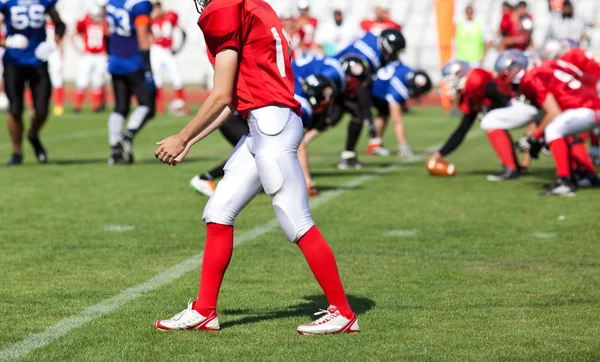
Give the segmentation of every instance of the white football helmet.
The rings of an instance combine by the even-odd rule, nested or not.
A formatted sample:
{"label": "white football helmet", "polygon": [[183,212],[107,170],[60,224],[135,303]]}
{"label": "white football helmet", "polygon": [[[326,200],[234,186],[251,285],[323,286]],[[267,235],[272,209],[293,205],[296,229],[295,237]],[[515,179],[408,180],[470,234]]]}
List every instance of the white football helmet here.
{"label": "white football helmet", "polygon": [[546,41],[542,47],[539,52],[543,60],[544,59],[549,59],[551,60],[560,58],[565,52],[575,47],[575,44],[567,40],[561,40],[551,39]]}
{"label": "white football helmet", "polygon": [[104,19],[104,15],[105,16],[103,7],[97,4],[95,4],[89,9],[88,13],[90,17],[93,21],[97,23],[101,23]]}
{"label": "white football helmet", "polygon": [[527,70],[540,66],[542,63],[542,59],[540,55],[536,52],[534,51],[526,51],[522,54],[527,58],[528,63],[527,68]]}
{"label": "white football helmet", "polygon": [[466,79],[466,74],[470,71],[470,67],[468,63],[464,61],[460,60],[450,60],[443,66],[442,71],[442,80],[441,89],[444,95],[454,98],[464,86]]}
{"label": "white football helmet", "polygon": [[521,51],[514,49],[504,51],[500,54],[495,63],[494,69],[499,76],[503,77],[514,84],[519,84],[528,66],[528,61],[525,55]]}

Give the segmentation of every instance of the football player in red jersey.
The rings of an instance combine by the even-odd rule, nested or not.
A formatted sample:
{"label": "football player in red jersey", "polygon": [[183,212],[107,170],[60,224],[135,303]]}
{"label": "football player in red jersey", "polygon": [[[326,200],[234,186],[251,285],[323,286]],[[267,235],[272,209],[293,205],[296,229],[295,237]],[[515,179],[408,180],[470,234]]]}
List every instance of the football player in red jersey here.
{"label": "football player in red jersey", "polygon": [[[520,87],[521,91],[533,104],[545,111],[545,115],[529,139],[529,147],[537,148],[543,137],[550,146],[557,170],[557,179],[542,195],[572,196],[576,195],[576,187],[571,178],[571,167],[569,146],[567,136],[580,134],[598,126],[598,113],[600,109],[600,100],[594,88],[585,85],[578,79],[577,74],[578,69],[565,62],[555,61],[545,61],[542,65],[526,72],[522,79]],[[594,166],[586,158],[585,146],[580,160],[587,169],[587,180],[593,184],[598,183]]]}
{"label": "football player in red jersey", "polygon": [[203,220],[208,224],[198,299],[171,319],[156,321],[155,328],[163,330],[219,330],[216,309],[217,298],[222,280],[232,255],[233,243],[233,225],[238,214],[262,188],[272,199],[273,207],[285,236],[300,248],[330,304],[323,316],[312,323],[299,326],[297,332],[303,334],[350,333],[359,331],[356,315],[351,310],[339,276],[334,255],[321,233],[312,220],[304,178],[297,156],[297,151],[303,135],[303,125],[299,116],[301,105],[294,97],[294,80],[290,58],[291,50],[279,19],[268,3],[261,0],[194,0],[201,13],[198,23],[205,37],[209,58],[215,69],[215,82],[213,90],[197,114],[181,132],[160,142],[155,154],[164,164],[175,165],[183,160],[192,145],[201,140],[220,126],[236,109],[249,124],[250,134],[240,140],[225,167],[225,174],[205,208]]}
{"label": "football player in red jersey", "polygon": [[[183,48],[183,44],[178,49],[174,49],[174,43],[173,36],[175,31],[179,30],[183,37],[183,42],[185,44],[186,35],[185,31],[181,28],[178,22],[178,15],[171,11],[164,11],[160,1],[154,1],[151,25],[151,29],[154,40],[151,49],[151,61],[155,83],[157,88],[156,98],[157,106],[157,110],[160,114],[164,114],[163,87],[163,81],[162,72],[165,68],[168,72],[175,92],[176,99],[185,102],[185,96],[183,86],[182,76],[174,54]],[[185,114],[187,114],[187,108],[185,108]]]}
{"label": "football player in red jersey", "polygon": [[[86,89],[91,85],[91,107],[94,112],[102,111],[103,105],[103,89],[105,85],[107,77],[107,46],[108,26],[105,19],[104,9],[98,5],[93,5],[90,9],[87,15],[76,24],[76,31],[72,36],[71,40],[74,46],[82,55],[79,61],[79,69],[76,82],[75,106],[74,109],[76,113],[81,111],[84,102]],[[83,46],[81,50],[77,39],[81,39]]]}

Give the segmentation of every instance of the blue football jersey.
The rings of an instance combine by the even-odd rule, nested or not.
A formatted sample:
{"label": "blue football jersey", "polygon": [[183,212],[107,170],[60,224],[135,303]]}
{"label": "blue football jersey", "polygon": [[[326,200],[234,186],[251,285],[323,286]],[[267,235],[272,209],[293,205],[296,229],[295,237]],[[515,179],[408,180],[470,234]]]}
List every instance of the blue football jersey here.
{"label": "blue football jersey", "polygon": [[372,91],[372,97],[385,100],[389,103],[398,104],[404,104],[410,97],[408,87],[408,82],[407,78],[413,73],[412,69],[398,61],[389,64],[379,70],[373,80]]}
{"label": "blue football jersey", "polygon": [[303,125],[304,128],[308,128],[310,125],[312,121],[312,108],[309,102],[305,97],[305,96],[302,92],[302,94],[295,93],[294,96],[295,99],[298,100],[301,105],[302,114],[301,117]]}
{"label": "blue football jersey", "polygon": [[50,10],[55,7],[57,0],[0,0],[0,12],[4,15],[7,32],[7,37],[16,34],[21,34],[27,37],[29,41],[28,47],[24,49],[7,49],[3,59],[8,65],[23,66],[36,66],[42,63],[35,55],[35,50],[42,42],[46,41],[47,36],[45,28],[46,22],[46,13]]}
{"label": "blue football jersey", "polygon": [[367,32],[361,39],[357,40],[346,48],[339,52],[335,57],[340,61],[344,58],[350,56],[356,56],[368,62],[373,72],[377,71],[381,67],[382,61],[382,55],[378,45],[378,37],[372,33]]}
{"label": "blue football jersey", "polygon": [[138,71],[143,69],[143,62],[139,51],[139,47],[135,25],[135,21],[138,16],[144,15],[149,16],[152,10],[152,6],[149,0],[109,0],[106,7],[107,17],[107,21],[109,25],[110,37],[108,53],[109,53],[109,71],[111,74],[122,75]]}
{"label": "blue football jersey", "polygon": [[298,87],[301,87],[302,81],[311,75],[321,75],[331,80],[335,84],[338,95],[344,92],[346,85],[346,76],[341,64],[337,59],[323,56],[316,56],[310,55],[305,57],[295,59],[292,63],[292,68],[295,79],[295,92],[298,92]]}

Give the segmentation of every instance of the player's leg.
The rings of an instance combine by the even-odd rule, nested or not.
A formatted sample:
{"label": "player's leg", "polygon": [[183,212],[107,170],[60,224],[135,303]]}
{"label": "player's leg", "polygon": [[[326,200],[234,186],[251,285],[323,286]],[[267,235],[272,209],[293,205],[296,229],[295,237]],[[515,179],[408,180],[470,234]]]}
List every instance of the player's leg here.
{"label": "player's leg", "polygon": [[163,89],[164,81],[162,73],[164,69],[165,61],[165,53],[163,48],[159,46],[153,45],[151,48],[150,56],[152,71],[153,69],[153,76],[156,87],[156,105],[158,114],[165,114],[164,99],[164,94]]}
{"label": "player's leg", "polygon": [[254,158],[249,149],[252,142],[252,137],[244,137],[237,145],[225,166],[225,176],[221,181],[204,209],[203,220],[207,225],[207,233],[202,266],[198,299],[192,303],[176,318],[157,321],[155,327],[162,330],[178,330],[185,329],[208,330],[218,330],[219,326],[216,311],[218,295],[223,278],[230,261],[233,249],[233,226],[239,212],[254,198],[261,188],[261,184]]}
{"label": "player's leg", "polygon": [[318,228],[314,225],[308,204],[308,199],[303,174],[297,156],[298,147],[303,135],[302,121],[295,113],[288,109],[276,107],[266,107],[252,111],[249,117],[249,124],[252,137],[251,151],[254,155],[259,177],[266,193],[272,197],[272,204],[283,232],[288,239],[299,246],[330,304],[327,316],[331,318],[330,322],[303,325],[297,330],[301,333],[316,334],[327,332],[332,333],[344,331],[358,331],[356,317],[350,307],[340,279],[334,255]]}
{"label": "player's leg", "polygon": [[83,105],[85,97],[85,92],[89,86],[92,75],[94,64],[93,66],[93,62],[92,55],[86,54],[80,59],[78,72],[76,80],[76,89],[74,110],[76,114],[77,113],[81,112]]}
{"label": "player's leg", "polygon": [[5,91],[9,101],[9,107],[7,121],[7,127],[10,134],[12,145],[12,153],[11,158],[8,163],[9,166],[22,164],[23,155],[22,148],[23,126],[22,116],[24,103],[24,93],[26,77],[22,68],[5,64],[4,81]]}
{"label": "player's leg", "polygon": [[97,54],[95,55],[91,55],[92,64],[91,77],[91,107],[94,112],[100,112],[102,104],[103,90],[105,83],[106,78],[105,77],[106,59],[105,55],[101,54]]}
{"label": "player's leg", "polygon": [[124,149],[124,154],[127,161],[131,163],[133,162],[133,141],[138,132],[142,129],[146,122],[154,117],[156,112],[155,93],[146,87],[144,79],[144,74],[142,70],[138,72],[126,75],[127,82],[130,92],[134,94],[138,101],[138,105],[128,118],[127,128],[121,143]]}
{"label": "player's leg", "polygon": [[[183,85],[183,81],[180,69],[177,63],[176,56],[172,53],[167,53],[165,60],[165,64],[170,76],[170,77],[175,94],[175,98],[181,100],[185,103],[186,99],[184,90]],[[184,108],[184,114],[188,114],[187,105]]]}
{"label": "player's leg", "polygon": [[127,78],[124,76],[113,74],[112,76],[112,80],[115,102],[115,107],[108,120],[108,128],[109,144],[111,148],[111,155],[108,160],[109,165],[122,164],[128,163],[125,160],[123,147],[121,143],[123,138],[123,128],[125,120],[130,110],[131,93],[128,86]]}
{"label": "player's leg", "polygon": [[359,111],[358,103],[355,101],[346,100],[348,101],[337,102],[334,104],[328,117],[328,124],[333,126],[340,122],[345,113],[351,113],[351,123],[356,119],[355,124],[349,124],[345,148],[342,152],[340,157],[340,161],[337,166],[338,169],[358,169],[362,168],[362,164],[359,162],[356,151],[356,145],[363,127],[363,121],[358,117]]}
{"label": "player's leg", "polygon": [[389,156],[391,153],[387,148],[383,147],[383,135],[390,116],[389,106],[387,102],[378,98],[374,98],[372,102],[377,111],[377,116],[374,117],[373,122],[375,131],[374,136],[372,135],[368,142],[366,154],[370,155]]}
{"label": "player's leg", "polygon": [[593,161],[596,166],[600,166],[600,154],[599,149],[600,139],[598,133],[598,129],[596,129],[590,132],[590,145],[589,152],[591,157]]}
{"label": "player's leg", "polygon": [[50,76],[52,86],[54,90],[54,107],[53,112],[55,116],[61,116],[64,112],[64,99],[63,76],[62,72],[63,70],[63,63],[61,51],[57,49],[50,56],[48,60],[48,68]]}
{"label": "player's leg", "polygon": [[[190,188],[195,191],[210,197],[214,193],[215,187],[214,181],[219,178],[223,177],[225,173],[224,169],[226,162],[225,162],[206,172],[194,176],[190,181]],[[235,113],[219,128],[220,132],[231,145],[235,147],[243,137],[249,134],[249,130],[248,123],[237,113]]]}
{"label": "player's leg", "polygon": [[597,171],[595,166],[589,154],[585,143],[590,132],[586,132],[578,136],[568,138],[570,149],[570,154],[573,166],[572,169],[572,176],[578,187],[593,187],[600,186],[600,181],[596,175]]}
{"label": "player's leg", "polygon": [[28,75],[28,82],[32,91],[34,112],[32,119],[31,127],[28,133],[28,138],[34,149],[37,158],[40,163],[47,163],[47,154],[39,138],[39,133],[42,128],[48,119],[50,99],[52,92],[52,86],[47,64],[44,63],[36,67],[30,69]]}

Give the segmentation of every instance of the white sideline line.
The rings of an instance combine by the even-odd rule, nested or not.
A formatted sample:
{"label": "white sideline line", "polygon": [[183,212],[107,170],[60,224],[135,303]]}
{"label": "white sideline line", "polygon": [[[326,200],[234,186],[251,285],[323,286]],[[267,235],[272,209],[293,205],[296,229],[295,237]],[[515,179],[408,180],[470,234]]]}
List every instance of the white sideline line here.
{"label": "white sideline line", "polygon": [[[143,283],[129,288],[115,296],[104,300],[72,316],[62,320],[42,332],[30,335],[21,341],[9,345],[0,351],[0,361],[10,361],[19,359],[36,350],[45,346],[88,323],[105,315],[151,291],[155,290],[170,283],[189,272],[198,270],[202,264],[203,252],[200,252]],[[320,197],[310,200],[310,208],[314,209],[332,200],[352,188],[356,187],[381,175],[389,173],[399,168],[401,164],[410,164],[424,160],[427,155],[421,154],[408,161],[395,164],[377,169],[372,174],[360,176],[340,185],[338,189],[321,193]],[[277,219],[274,219],[264,224],[235,236],[234,246],[238,246],[246,242],[269,233],[279,227]],[[474,131],[469,134],[470,138],[478,136],[483,132]],[[440,146],[429,147],[428,152],[435,150]]]}

